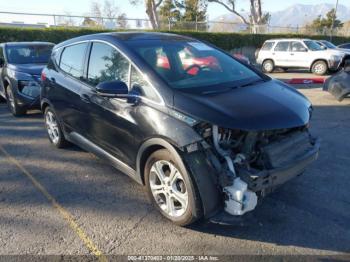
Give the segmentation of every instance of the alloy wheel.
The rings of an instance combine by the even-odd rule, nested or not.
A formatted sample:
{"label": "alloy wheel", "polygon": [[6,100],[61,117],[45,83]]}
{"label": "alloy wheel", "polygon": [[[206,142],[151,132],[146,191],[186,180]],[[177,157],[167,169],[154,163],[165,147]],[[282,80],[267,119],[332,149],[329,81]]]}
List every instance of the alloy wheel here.
{"label": "alloy wheel", "polygon": [[314,70],[316,74],[323,74],[325,70],[325,68],[324,64],[320,63],[319,62],[316,66],[315,64]]}
{"label": "alloy wheel", "polygon": [[159,160],[153,164],[150,171],[150,175],[149,179],[150,187],[152,194],[157,204],[163,212],[165,212],[168,216],[176,218],[182,216],[186,211],[188,207],[189,201],[188,193],[186,187],[184,179],[180,172],[173,164],[168,161],[163,160]]}
{"label": "alloy wheel", "polygon": [[59,142],[60,136],[58,124],[56,119],[54,115],[51,111],[48,111],[46,114],[45,121],[48,133],[51,140],[54,144],[57,144]]}

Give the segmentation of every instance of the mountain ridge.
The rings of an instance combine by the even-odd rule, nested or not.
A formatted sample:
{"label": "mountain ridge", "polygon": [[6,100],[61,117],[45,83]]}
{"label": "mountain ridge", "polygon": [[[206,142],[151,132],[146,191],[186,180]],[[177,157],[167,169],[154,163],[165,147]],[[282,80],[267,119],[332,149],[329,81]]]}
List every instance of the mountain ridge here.
{"label": "mountain ridge", "polygon": [[[317,5],[305,4],[295,4],[288,7],[284,9],[279,11],[271,12],[270,26],[289,27],[302,27],[311,22],[315,19],[320,15],[325,16],[331,9],[335,7],[334,5],[326,3],[315,4]],[[339,3],[337,13],[337,18],[343,22],[346,22],[350,20],[350,7],[340,4]],[[238,17],[233,14],[229,13],[224,15],[223,15],[216,18],[215,21],[230,22],[234,22],[241,23]],[[248,18],[248,13],[244,15]]]}

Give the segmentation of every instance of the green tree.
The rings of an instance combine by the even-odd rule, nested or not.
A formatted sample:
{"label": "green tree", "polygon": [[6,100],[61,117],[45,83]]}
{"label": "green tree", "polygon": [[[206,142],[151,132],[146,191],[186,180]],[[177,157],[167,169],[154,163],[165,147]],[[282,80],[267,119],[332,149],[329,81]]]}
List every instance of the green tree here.
{"label": "green tree", "polygon": [[164,1],[159,10],[160,19],[167,22],[170,18],[171,21],[176,21],[174,22],[181,20],[181,14],[179,6],[178,6],[176,1],[172,0],[164,0]]}
{"label": "green tree", "polygon": [[337,19],[334,8],[327,13],[325,17],[323,17],[320,15],[314,20],[312,21],[310,25],[307,25],[307,28],[315,31],[318,33],[324,33],[322,32],[326,29],[328,30],[332,28],[332,24],[334,27],[335,28],[340,28],[344,25],[343,24],[340,20]]}
{"label": "green tree", "polygon": [[182,5],[184,9],[184,13],[183,18],[184,21],[192,21],[190,22],[197,21],[204,21],[206,20],[207,10],[207,1],[203,0],[184,0],[183,4]]}

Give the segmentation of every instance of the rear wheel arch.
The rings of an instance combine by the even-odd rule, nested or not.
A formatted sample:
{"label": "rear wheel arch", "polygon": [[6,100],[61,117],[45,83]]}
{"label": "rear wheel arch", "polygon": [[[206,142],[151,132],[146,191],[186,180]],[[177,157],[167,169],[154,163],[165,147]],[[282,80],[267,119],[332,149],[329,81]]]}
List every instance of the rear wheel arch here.
{"label": "rear wheel arch", "polygon": [[[263,60],[262,63],[262,70],[265,72],[269,73],[273,72],[275,65],[275,64],[274,60],[270,58],[267,58]],[[272,70],[269,72],[265,70],[264,65],[266,62],[271,62],[272,64]]]}
{"label": "rear wheel arch", "polygon": [[45,101],[41,103],[41,109],[42,113],[44,113],[46,108],[51,105],[48,103],[50,102]]}

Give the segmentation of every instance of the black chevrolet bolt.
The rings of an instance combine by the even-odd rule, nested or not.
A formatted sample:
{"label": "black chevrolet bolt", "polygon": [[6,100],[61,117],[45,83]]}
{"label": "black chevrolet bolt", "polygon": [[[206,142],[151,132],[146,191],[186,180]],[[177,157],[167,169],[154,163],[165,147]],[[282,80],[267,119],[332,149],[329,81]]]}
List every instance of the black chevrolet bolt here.
{"label": "black chevrolet bolt", "polygon": [[25,114],[28,109],[40,108],[40,76],[43,69],[46,65],[50,57],[54,44],[45,42],[15,42],[11,43],[4,43],[0,44],[0,100],[2,98],[6,99],[10,110],[15,116],[19,116]]}
{"label": "black chevrolet bolt", "polygon": [[48,136],[52,144],[59,148],[73,143],[101,157],[145,187],[156,208],[167,218],[179,225],[188,225],[201,218],[217,223],[231,224],[246,217],[246,213],[255,209],[258,201],[278,186],[299,175],[318,157],[319,141],[311,135],[308,129],[312,111],[311,103],[301,94],[282,82],[272,79],[215,47],[192,38],[173,34],[132,32],[128,33],[108,33],[85,36],[69,40],[54,47],[49,65],[42,72],[41,107],[44,113]]}

